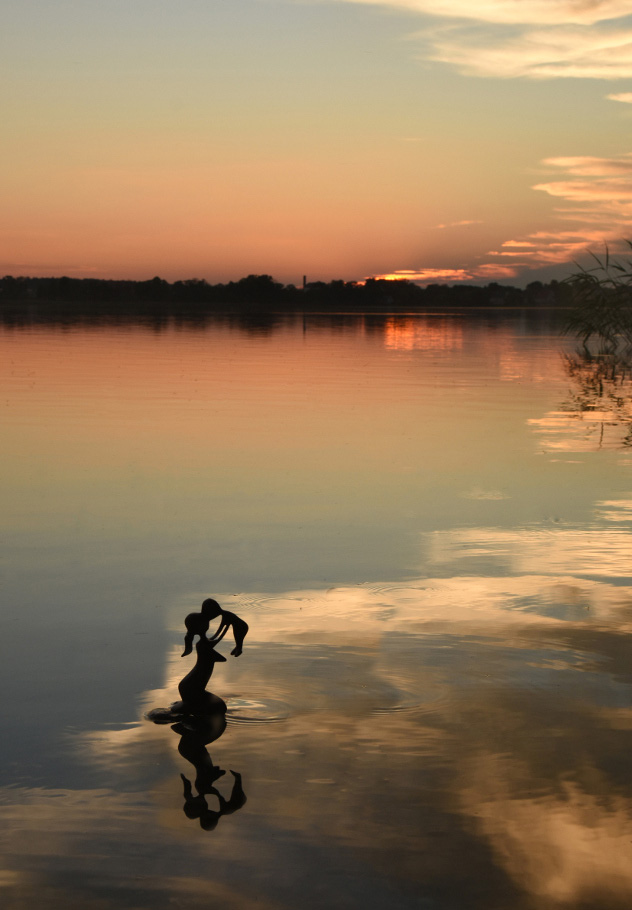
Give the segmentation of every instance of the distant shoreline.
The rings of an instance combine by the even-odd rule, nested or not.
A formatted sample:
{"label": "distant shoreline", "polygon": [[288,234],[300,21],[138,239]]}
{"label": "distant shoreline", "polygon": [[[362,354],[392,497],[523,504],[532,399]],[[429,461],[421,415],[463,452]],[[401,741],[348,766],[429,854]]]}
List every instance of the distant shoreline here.
{"label": "distant shoreline", "polygon": [[104,279],[5,277],[0,279],[0,318],[4,322],[20,321],[20,316],[31,322],[78,318],[84,320],[113,317],[197,320],[222,316],[269,317],[301,312],[325,315],[387,314],[414,315],[433,311],[466,310],[548,309],[567,308],[572,304],[570,286],[562,282],[533,282],[523,289],[491,283],[485,286],[433,284],[424,288],[405,280],[370,279],[362,283],[338,281],[309,283],[302,288],[278,283],[269,275],[251,275],[238,281],[213,285],[198,279],[170,283],[157,277],[149,281],[124,281]]}

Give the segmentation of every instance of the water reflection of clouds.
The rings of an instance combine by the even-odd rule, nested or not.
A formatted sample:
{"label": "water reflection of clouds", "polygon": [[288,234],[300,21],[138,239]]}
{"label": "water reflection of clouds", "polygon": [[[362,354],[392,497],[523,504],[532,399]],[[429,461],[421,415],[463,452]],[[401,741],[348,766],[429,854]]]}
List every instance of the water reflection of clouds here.
{"label": "water reflection of clouds", "polygon": [[582,412],[550,411],[545,417],[530,419],[526,422],[540,435],[542,445],[545,451],[556,452],[586,452],[598,449],[616,449],[621,447],[621,423],[613,418],[610,412],[595,409]]}
{"label": "water reflection of clouds", "polygon": [[[36,907],[47,910],[63,907],[91,910],[146,907],[166,908],[186,902],[186,906],[195,910],[209,907],[209,894],[225,910],[246,910],[263,905],[259,899],[240,878],[235,869],[238,849],[229,831],[223,838],[222,858],[232,873],[233,878],[223,882],[219,875],[210,878],[191,873],[195,863],[186,838],[186,829],[178,799],[169,804],[169,793],[166,788],[158,794],[117,794],[111,790],[9,790],[3,794],[3,827],[0,841],[5,861],[13,865],[11,871],[0,871],[0,880],[8,907]],[[157,811],[157,795],[163,806]]]}
{"label": "water reflection of clouds", "polygon": [[[528,786],[529,769],[515,762],[510,765],[499,756],[485,754],[471,764],[461,794],[463,811],[471,815],[474,824],[490,844],[498,859],[515,881],[538,899],[555,902],[555,906],[576,906],[586,898],[595,900],[590,906],[624,907],[632,890],[632,811],[632,800],[620,796],[586,792],[583,787],[570,780],[562,782],[558,794],[516,798],[516,794]],[[597,782],[607,790],[607,783],[596,774]]]}
{"label": "water reflection of clouds", "polygon": [[622,499],[618,500],[607,500],[596,503],[598,517],[603,520],[618,522],[628,521],[632,521],[632,499]]}
{"label": "water reflection of clouds", "polygon": [[476,486],[475,486],[462,494],[464,498],[483,501],[487,500],[492,501],[498,501],[510,498],[509,495],[500,490],[490,489],[486,489]]}
{"label": "water reflection of clouds", "polygon": [[[631,733],[629,712],[616,705],[625,693],[608,678],[611,670],[627,688],[631,678],[622,656],[627,653],[632,590],[589,580],[529,575],[509,578],[421,578],[404,585],[362,585],[321,592],[294,592],[267,605],[260,632],[263,640],[273,640],[276,607],[286,613],[285,635],[302,626],[321,628],[323,621],[340,622],[343,633],[353,626],[357,643],[372,641],[365,654],[364,683],[370,690],[378,673],[398,687],[410,689],[421,700],[415,711],[388,714],[377,725],[370,717],[348,717],[343,728],[328,711],[317,722],[353,773],[366,772],[367,762],[385,760],[389,780],[390,816],[383,816],[382,840],[397,852],[391,859],[394,870],[401,872],[407,837],[413,837],[419,854],[417,879],[430,889],[445,857],[432,838],[449,830],[456,844],[473,852],[487,844],[493,854],[492,893],[473,900],[472,906],[503,907],[508,895],[498,876],[502,869],[518,890],[508,903],[516,907],[530,907],[532,899],[573,903],[595,900],[595,906],[624,907],[632,895],[630,798],[620,736]],[[344,776],[348,814],[330,819],[332,835],[342,844],[370,851],[374,819],[361,805],[362,795]],[[361,666],[348,661],[349,636],[346,645],[329,653],[329,659],[355,673]],[[571,620],[547,615],[547,603],[563,603],[576,612]],[[326,767],[327,780],[341,781],[341,768],[330,760]],[[334,685],[339,673],[319,677],[318,686]],[[313,699],[314,676],[301,680]],[[527,600],[537,606],[531,613],[520,610]],[[312,703],[335,710],[335,700]],[[416,779],[422,795],[407,790]],[[477,846],[463,832],[476,830]],[[417,814],[414,826],[409,819],[412,806]],[[348,825],[349,814],[363,823]],[[379,607],[389,604],[387,619]],[[306,722],[301,733],[310,739]]]}
{"label": "water reflection of clouds", "polygon": [[599,449],[619,449],[632,445],[632,385],[630,377],[630,364],[627,356],[594,356],[586,350],[563,357],[565,371],[572,383],[565,400],[558,407],[539,418],[529,420],[528,424],[539,434],[545,449],[551,451],[593,451]]}
{"label": "water reflection of clouds", "polygon": [[[300,883],[301,905],[316,909],[338,892],[336,883],[344,880],[351,906],[423,906],[423,901],[452,910],[462,907],[464,892],[475,910],[532,910],[534,899],[622,908],[632,897],[630,794],[625,761],[632,734],[632,716],[624,701],[631,680],[628,639],[632,609],[632,590],[600,581],[540,573],[506,577],[421,577],[398,583],[371,583],[270,594],[224,595],[219,601],[246,616],[252,628],[242,657],[223,665],[214,687],[230,704],[286,702],[287,714],[282,723],[232,724],[217,745],[219,761],[247,773],[249,802],[242,812],[209,838],[184,818],[174,762],[179,760],[171,730],[147,724],[77,736],[77,746],[109,785],[84,791],[3,791],[6,823],[2,840],[6,865],[18,873],[7,885],[8,892],[43,907],[66,904],[72,895],[86,907],[139,906],[168,907],[179,900],[194,908],[208,906],[209,896],[228,909],[256,906],[294,907]],[[183,671],[179,640],[166,653],[164,687],[144,694],[139,711],[171,701]],[[170,623],[179,639],[183,603],[176,604]],[[561,616],[550,613],[551,603],[568,610]],[[34,883],[46,899],[36,902]]]}
{"label": "water reflection of clouds", "polygon": [[632,573],[632,541],[626,529],[596,527],[592,529],[561,529],[557,530],[527,529],[522,530],[487,528],[463,529],[432,533],[428,538],[428,557],[430,564],[454,567],[485,561],[487,569],[518,574],[551,574],[608,577],[629,577]]}

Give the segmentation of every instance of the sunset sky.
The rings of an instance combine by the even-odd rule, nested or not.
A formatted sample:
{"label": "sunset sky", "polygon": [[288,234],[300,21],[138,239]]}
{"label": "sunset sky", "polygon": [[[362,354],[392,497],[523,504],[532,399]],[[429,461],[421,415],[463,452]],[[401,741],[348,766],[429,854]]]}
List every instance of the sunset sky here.
{"label": "sunset sky", "polygon": [[632,235],[632,0],[152,0],[5,0],[0,17],[0,66],[5,91],[0,102],[4,138],[0,150],[0,274],[180,279],[198,277],[214,282],[265,272],[284,282],[400,274],[421,281],[506,281],[519,285],[566,275],[587,244],[596,249]]}

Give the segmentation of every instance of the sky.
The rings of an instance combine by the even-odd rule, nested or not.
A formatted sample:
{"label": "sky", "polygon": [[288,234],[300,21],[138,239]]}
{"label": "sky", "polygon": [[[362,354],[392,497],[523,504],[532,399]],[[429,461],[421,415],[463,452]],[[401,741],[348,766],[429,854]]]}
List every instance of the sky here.
{"label": "sky", "polygon": [[176,280],[197,277],[217,282],[266,273],[285,283],[380,276],[406,277],[419,282],[525,283],[568,275],[587,249],[615,248],[632,233],[632,0],[296,0],[4,0],[0,14],[0,71],[4,91],[0,97],[0,274]]}

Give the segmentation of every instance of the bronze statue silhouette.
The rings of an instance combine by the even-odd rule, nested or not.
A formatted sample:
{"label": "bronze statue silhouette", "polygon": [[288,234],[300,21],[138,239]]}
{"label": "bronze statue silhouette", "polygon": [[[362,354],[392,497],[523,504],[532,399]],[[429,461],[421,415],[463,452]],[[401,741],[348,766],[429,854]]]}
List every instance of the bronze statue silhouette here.
{"label": "bronze statue silhouette", "polygon": [[199,619],[190,623],[190,635],[200,635],[196,647],[196,663],[186,676],[179,682],[178,689],[182,701],[172,704],[172,711],[185,714],[198,715],[211,715],[220,712],[226,713],[226,703],[218,696],[205,690],[217,662],[225,662],[226,658],[214,649],[215,641],[207,638],[205,632],[205,622],[200,613],[190,615]]}
{"label": "bronze statue silhouette", "polygon": [[[239,773],[232,770],[233,780],[231,795],[227,800],[214,784],[226,771],[214,765],[206,747],[225,732],[227,706],[223,699],[206,689],[216,663],[227,660],[215,647],[232,627],[235,644],[232,654],[238,657],[242,652],[243,641],[249,626],[233,613],[222,611],[215,600],[206,599],[199,613],[190,613],[185,620],[186,631],[184,657],[192,652],[194,639],[197,635],[195,664],[178,685],[180,699],[168,708],[154,709],[145,716],[156,724],[171,724],[171,729],[180,736],[178,752],[194,766],[196,773],[194,786],[183,773],[184,801],[183,810],[189,819],[198,819],[203,830],[213,830],[222,816],[235,812],[245,804],[246,800]],[[221,616],[220,626],[212,637],[208,639],[207,634],[211,620]],[[216,797],[219,809],[210,808],[207,801],[208,795]]]}
{"label": "bronze statue silhouette", "polygon": [[[219,696],[205,690],[217,662],[226,662],[226,658],[214,648],[214,642],[206,637],[204,630],[204,620],[200,618],[197,622],[191,622],[191,628],[195,630],[192,634],[199,634],[199,639],[196,645],[196,661],[193,667],[178,684],[180,700],[175,702],[168,708],[154,709],[147,714],[147,718],[156,723],[170,723],[187,717],[206,718],[220,715],[224,718],[227,708],[226,703]],[[200,617],[201,613],[191,615]]]}
{"label": "bronze statue silhouette", "polygon": [[221,617],[220,625],[210,640],[215,643],[220,642],[232,626],[235,643],[235,648],[231,651],[231,655],[238,656],[242,653],[244,639],[248,631],[248,624],[232,612],[223,610],[215,600],[209,598],[202,603],[201,612],[188,614],[184,620],[187,631],[185,637],[185,646],[182,657],[191,653],[193,640],[196,634],[201,634],[200,629],[206,634],[213,619]]}

